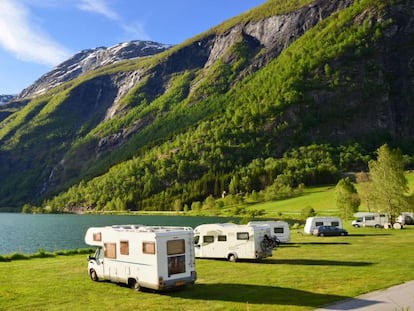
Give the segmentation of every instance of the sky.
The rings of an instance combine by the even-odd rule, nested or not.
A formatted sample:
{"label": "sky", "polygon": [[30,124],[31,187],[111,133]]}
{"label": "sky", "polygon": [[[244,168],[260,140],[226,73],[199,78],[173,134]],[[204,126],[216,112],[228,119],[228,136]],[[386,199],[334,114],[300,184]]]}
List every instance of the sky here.
{"label": "sky", "polygon": [[119,43],[134,40],[148,40],[166,44],[178,44],[225,21],[267,1],[265,0],[152,0],[148,1],[140,0],[0,0],[0,94],[17,94],[53,68],[75,54],[83,50],[102,46],[109,47]]}

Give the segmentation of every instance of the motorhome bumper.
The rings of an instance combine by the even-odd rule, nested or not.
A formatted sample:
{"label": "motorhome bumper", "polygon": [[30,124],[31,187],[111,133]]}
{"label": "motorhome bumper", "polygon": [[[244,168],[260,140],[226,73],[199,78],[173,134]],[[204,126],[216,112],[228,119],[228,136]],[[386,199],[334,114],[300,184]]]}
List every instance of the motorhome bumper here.
{"label": "motorhome bumper", "polygon": [[193,274],[189,277],[182,278],[171,280],[163,280],[159,285],[159,290],[166,290],[185,286],[192,285],[195,283],[196,277],[196,273],[194,272],[191,273]]}

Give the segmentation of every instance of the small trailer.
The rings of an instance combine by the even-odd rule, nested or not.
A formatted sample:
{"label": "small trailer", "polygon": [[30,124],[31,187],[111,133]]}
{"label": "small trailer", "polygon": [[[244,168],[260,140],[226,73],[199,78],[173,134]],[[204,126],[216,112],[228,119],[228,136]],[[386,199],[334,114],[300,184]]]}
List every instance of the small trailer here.
{"label": "small trailer", "polygon": [[308,217],[306,221],[304,229],[304,233],[309,234],[313,234],[313,232],[317,227],[322,226],[328,226],[342,228],[342,222],[340,218],[338,217]]}
{"label": "small trailer", "polygon": [[85,236],[86,244],[97,247],[95,255],[88,257],[88,274],[92,280],[97,281],[101,279],[119,283],[124,283],[138,291],[142,287],[158,290],[166,290],[189,285],[193,285],[196,279],[194,245],[194,233],[192,228],[186,227],[174,227],[131,225],[121,225],[119,226],[93,227],[88,229]]}
{"label": "small trailer", "polygon": [[275,246],[271,237],[271,231],[269,225],[238,225],[231,223],[220,223],[216,224],[205,224],[197,226],[194,230],[195,248],[195,256],[198,258],[224,258],[234,263],[238,259],[260,259],[272,256],[272,250]]}
{"label": "small trailer", "polygon": [[269,220],[267,221],[251,221],[247,224],[250,225],[267,225],[271,228],[271,232],[272,238],[276,239],[281,243],[288,243],[290,240],[290,230],[289,225],[287,222],[283,221],[277,221]]}

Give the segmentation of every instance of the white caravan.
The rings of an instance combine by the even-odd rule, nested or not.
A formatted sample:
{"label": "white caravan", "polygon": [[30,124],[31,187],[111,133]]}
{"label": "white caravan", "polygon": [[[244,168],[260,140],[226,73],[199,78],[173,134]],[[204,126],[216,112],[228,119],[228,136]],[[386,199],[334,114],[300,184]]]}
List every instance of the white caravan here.
{"label": "white caravan", "polygon": [[95,256],[88,256],[88,272],[92,280],[97,281],[101,279],[109,280],[113,282],[124,283],[137,290],[143,287],[158,290],[165,290],[194,284],[196,278],[194,248],[194,233],[192,228],[186,227],[167,227],[136,225],[122,225],[120,226],[94,227],[88,229],[85,236],[86,245],[97,246]]}
{"label": "white caravan", "polygon": [[278,241],[282,243],[286,243],[290,241],[290,236],[291,238],[290,232],[289,225],[287,222],[283,221],[275,221],[269,220],[267,221],[251,221],[247,224],[250,225],[268,225],[271,229],[271,234],[273,238],[277,238]]}
{"label": "white caravan", "polygon": [[304,229],[304,233],[309,234],[313,234],[313,232],[317,227],[322,226],[328,226],[342,228],[342,222],[340,218],[338,217],[308,217],[306,221]]}
{"label": "white caravan", "polygon": [[195,256],[198,258],[224,258],[230,261],[234,262],[238,259],[259,259],[272,256],[272,250],[274,246],[271,236],[271,231],[269,226],[265,225],[238,225],[230,223],[220,223],[218,224],[205,224],[197,226],[194,230],[195,248]]}
{"label": "white caravan", "polygon": [[359,212],[354,214],[354,217],[358,218],[353,221],[352,222],[352,226],[357,227],[368,227],[383,228],[384,226],[388,226],[389,222],[389,219],[387,215],[382,213],[363,212]]}

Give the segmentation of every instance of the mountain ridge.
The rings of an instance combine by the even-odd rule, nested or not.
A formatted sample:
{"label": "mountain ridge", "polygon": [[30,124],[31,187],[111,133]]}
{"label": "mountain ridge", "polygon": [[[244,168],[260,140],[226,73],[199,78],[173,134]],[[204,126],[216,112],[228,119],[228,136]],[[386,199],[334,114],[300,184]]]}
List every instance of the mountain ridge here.
{"label": "mountain ridge", "polygon": [[[187,204],[226,192],[260,190],[269,185],[280,175],[286,176],[290,186],[326,181],[333,182],[342,169],[363,168],[363,159],[382,143],[389,142],[402,147],[409,153],[413,149],[405,137],[412,137],[412,128],[408,120],[414,113],[409,107],[412,97],[409,87],[412,44],[408,39],[414,28],[410,12],[410,1],[298,1],[295,9],[271,17],[253,13],[279,5],[272,1],[226,24],[231,26],[224,30],[218,27],[150,58],[122,62],[94,70],[55,90],[57,96],[45,94],[33,100],[23,109],[0,124],[1,163],[5,164],[0,173],[11,178],[2,193],[4,204],[45,200],[43,204],[57,210],[85,207],[96,209],[145,209],[160,205],[167,209],[176,198]],[[314,157],[312,170],[306,173],[285,159],[288,154],[292,157]],[[21,197],[7,196],[16,187],[22,190]],[[41,167],[33,163],[43,158]],[[249,21],[244,20],[245,16],[255,16]],[[276,166],[269,172],[269,163]],[[21,172],[19,176],[12,176],[15,171]],[[52,199],[60,190],[65,192]],[[20,185],[23,177],[27,186]],[[345,158],[352,151],[352,159]]]}
{"label": "mountain ridge", "polygon": [[134,40],[132,41],[120,43],[110,47],[99,47],[92,49],[86,49],[79,52],[74,55],[67,60],[58,65],[51,71],[45,74],[32,84],[20,92],[16,99],[31,97],[40,95],[57,86],[74,79],[84,73],[98,68],[124,60],[150,56],[161,52],[171,47],[171,45],[163,44],[151,41]]}

